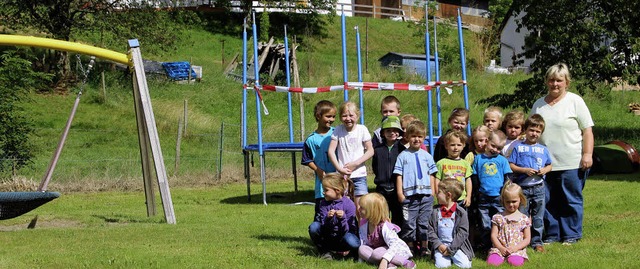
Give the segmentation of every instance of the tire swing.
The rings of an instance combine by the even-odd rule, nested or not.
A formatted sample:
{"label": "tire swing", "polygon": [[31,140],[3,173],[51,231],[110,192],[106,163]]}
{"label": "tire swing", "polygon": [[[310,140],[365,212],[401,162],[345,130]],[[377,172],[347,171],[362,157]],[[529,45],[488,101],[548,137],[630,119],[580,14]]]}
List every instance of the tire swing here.
{"label": "tire swing", "polygon": [[[86,83],[88,75],[95,62],[95,57],[92,55],[87,70],[83,70],[79,55],[77,55],[78,65],[83,76],[83,80],[79,91],[76,98],[70,115],[67,121],[59,142],[44,177],[41,182],[36,192],[0,192],[0,220],[10,219],[20,216],[37,208],[42,205],[59,197],[61,193],[55,192],[48,192],[47,187],[52,175],[67,137],[68,133],[79,103],[83,88]],[[34,228],[37,220],[37,215],[30,223],[29,228]]]}

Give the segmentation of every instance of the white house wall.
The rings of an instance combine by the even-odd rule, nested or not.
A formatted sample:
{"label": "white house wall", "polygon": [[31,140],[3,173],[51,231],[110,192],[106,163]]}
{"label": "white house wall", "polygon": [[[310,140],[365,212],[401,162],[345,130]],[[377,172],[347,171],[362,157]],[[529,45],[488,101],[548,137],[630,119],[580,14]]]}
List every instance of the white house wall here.
{"label": "white house wall", "polygon": [[[520,29],[520,32],[516,32],[517,26],[514,16],[511,16],[508,20],[501,32],[500,37],[501,46],[500,51],[500,66],[512,69],[528,69],[534,59],[532,58],[525,59],[523,64],[515,66],[513,56],[524,52],[525,38],[530,32],[527,28]],[[516,17],[521,18],[523,14],[521,13]]]}

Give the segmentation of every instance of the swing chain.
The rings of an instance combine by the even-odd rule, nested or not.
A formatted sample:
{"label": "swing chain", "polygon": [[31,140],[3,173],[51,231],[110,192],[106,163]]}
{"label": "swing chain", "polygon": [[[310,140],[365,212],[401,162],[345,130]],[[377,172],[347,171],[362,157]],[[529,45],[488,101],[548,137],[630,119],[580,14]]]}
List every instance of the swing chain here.
{"label": "swing chain", "polygon": [[79,54],[76,54],[77,61],[77,65],[76,65],[83,77],[82,81],[78,95],[82,95],[83,88],[87,81],[88,77],[89,74],[95,63],[95,56],[91,56],[86,71],[84,68]]}

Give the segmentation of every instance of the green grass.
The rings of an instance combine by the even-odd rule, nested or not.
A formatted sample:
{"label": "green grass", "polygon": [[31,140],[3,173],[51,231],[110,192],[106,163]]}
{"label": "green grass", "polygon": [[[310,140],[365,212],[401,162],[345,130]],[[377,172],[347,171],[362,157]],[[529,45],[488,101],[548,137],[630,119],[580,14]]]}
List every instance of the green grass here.
{"label": "green grass", "polygon": [[[374,268],[369,265],[347,261],[326,261],[319,259],[308,237],[307,228],[313,216],[313,206],[290,204],[301,201],[311,201],[313,197],[313,181],[301,180],[299,193],[294,196],[291,179],[270,181],[267,185],[269,206],[262,206],[259,184],[253,184],[252,201],[247,202],[245,185],[237,183],[211,188],[174,188],[172,192],[177,225],[162,224],[162,209],[158,206],[159,217],[146,218],[143,192],[69,193],[21,217],[0,222],[0,237],[4,245],[0,250],[0,267],[5,268],[201,268],[221,267],[242,268]],[[593,175],[588,179],[585,191],[584,239],[572,246],[553,244],[547,247],[548,253],[542,254],[528,250],[530,260],[524,268],[634,268],[638,258],[637,250],[640,246],[640,230],[634,228],[640,217],[632,205],[640,203],[640,194],[637,190],[639,173],[629,175]],[[35,215],[39,216],[38,227],[33,230],[26,229],[27,224]],[[433,268],[431,261],[419,259],[418,268]],[[473,259],[474,268],[488,268],[482,259]]]}

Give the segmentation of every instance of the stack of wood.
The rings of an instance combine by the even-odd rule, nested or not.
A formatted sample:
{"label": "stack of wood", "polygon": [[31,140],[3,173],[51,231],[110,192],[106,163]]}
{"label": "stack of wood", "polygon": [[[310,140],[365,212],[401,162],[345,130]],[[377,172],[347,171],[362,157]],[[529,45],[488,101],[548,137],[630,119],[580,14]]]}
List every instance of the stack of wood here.
{"label": "stack of wood", "polygon": [[[268,43],[259,43],[258,48],[258,61],[259,71],[262,76],[268,75],[273,80],[279,71],[286,72],[285,48],[285,44],[274,44],[274,39],[272,36]],[[237,53],[226,68],[224,72],[227,76],[238,80],[242,79],[242,64]],[[296,87],[300,86],[298,67],[296,57],[296,53],[297,45],[294,45],[289,48],[290,62],[291,66],[289,67],[293,78],[293,83]],[[254,58],[252,55],[246,59],[248,60],[247,67],[248,80],[252,81],[256,78],[252,75],[254,69],[253,65]]]}

